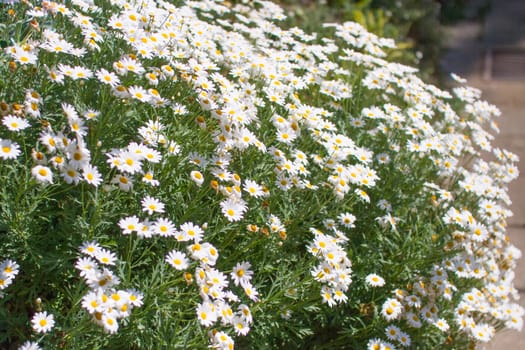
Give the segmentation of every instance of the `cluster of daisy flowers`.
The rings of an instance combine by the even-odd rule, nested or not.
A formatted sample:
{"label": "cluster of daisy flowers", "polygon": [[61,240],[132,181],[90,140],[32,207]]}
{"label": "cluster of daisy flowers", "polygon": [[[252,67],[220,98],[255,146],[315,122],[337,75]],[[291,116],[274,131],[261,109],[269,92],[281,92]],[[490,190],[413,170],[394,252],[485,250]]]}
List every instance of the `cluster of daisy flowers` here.
{"label": "cluster of daisy flowers", "polygon": [[[445,333],[449,331],[450,327],[448,321],[440,315],[439,305],[442,300],[450,301],[456,288],[447,280],[447,275],[446,271],[436,265],[432,272],[432,276],[426,279],[422,278],[414,282],[410,289],[396,289],[392,292],[393,296],[386,299],[381,306],[380,310],[380,314],[388,323],[384,331],[385,336],[387,340],[376,338],[370,339],[367,345],[367,349],[395,349],[397,345],[405,348],[410,348],[412,341],[411,332],[420,329],[426,324],[436,328]],[[385,279],[377,274],[373,273],[366,276],[365,280],[366,284],[373,288],[383,288],[386,284]]]}
{"label": "cluster of daisy flowers", "polygon": [[0,291],[5,289],[12,284],[14,279],[19,272],[19,266],[14,260],[6,259],[0,263]]}
{"label": "cluster of daisy flowers", "polygon": [[[311,273],[315,280],[323,284],[321,291],[322,302],[327,304],[331,307],[341,303],[346,303],[348,300],[347,292],[352,281],[351,275],[352,273],[352,264],[343,248],[345,243],[348,239],[342,232],[336,229],[334,224],[335,236],[326,234],[319,230],[313,228],[310,230],[314,235],[314,240],[308,247],[308,251],[319,259],[319,264],[312,269]],[[342,221],[351,214],[347,214],[343,216]]]}
{"label": "cluster of daisy flowers", "polygon": [[[173,222],[166,218],[140,220],[137,216],[122,218],[119,223],[123,234],[127,235],[135,233],[142,238],[149,238],[155,235],[176,241],[179,245],[186,244],[186,252],[174,248],[165,256],[165,262],[176,270],[184,272],[184,277],[189,284],[196,282],[202,302],[196,306],[196,314],[200,324],[205,327],[215,327],[220,320],[221,326],[231,326],[237,335],[246,335],[250,329],[250,325],[253,321],[250,309],[247,304],[242,304],[240,298],[231,290],[228,275],[215,268],[219,255],[218,250],[210,243],[203,241],[205,229],[191,222],[183,223],[177,228]],[[250,262],[240,262],[232,270],[229,276],[235,286],[241,289],[248,298],[254,302],[258,301],[258,292],[251,282],[253,273]],[[210,342],[214,348],[223,349],[229,349],[233,347],[233,339],[225,332],[216,330],[210,334]],[[164,214],[164,203],[152,197],[145,197],[142,201],[143,211],[150,216]],[[191,260],[197,262],[193,276],[188,270],[191,264]],[[237,310],[232,309],[237,303]]]}
{"label": "cluster of daisy flowers", "polygon": [[[195,271],[195,279],[196,283],[199,288],[202,302],[198,304],[196,311],[197,317],[201,325],[206,327],[217,326],[216,324],[219,320],[222,326],[228,326],[232,327],[237,335],[246,335],[250,330],[250,326],[253,321],[252,315],[248,305],[241,303],[240,299],[235,293],[228,289],[230,282],[227,275],[214,268],[207,266],[200,266]],[[254,302],[258,301],[258,291],[252,286],[250,281],[253,273],[250,269],[251,265],[247,262],[242,262],[237,264],[229,275],[235,285],[240,287],[249,298]],[[222,349],[227,349],[233,347],[234,341],[229,337],[217,336],[212,332],[211,342],[212,346]],[[236,312],[232,309],[233,303],[237,304]]]}
{"label": "cluster of daisy flowers", "polygon": [[[93,110],[85,110],[80,116],[73,106],[64,102],[61,107],[67,123],[67,127],[58,132],[54,132],[50,124],[40,132],[38,149],[33,149],[31,154],[34,164],[30,172],[39,183],[53,183],[55,171],[67,184],[77,184],[82,180],[97,187],[102,181],[102,177],[96,166],[90,165],[91,153],[84,139],[88,129],[87,121],[96,118],[99,113]],[[31,125],[29,118],[36,119],[40,118],[40,109],[43,99],[38,92],[28,89],[26,93],[26,98],[24,102],[25,108],[16,103],[6,106],[0,113],[8,113],[3,118],[3,124],[11,133],[21,133]],[[11,140],[0,140],[2,144],[2,159],[14,159],[21,154],[19,145]]]}
{"label": "cluster of daisy flowers", "polygon": [[[283,241],[288,236],[278,208],[269,205],[288,194],[300,192],[306,199],[328,189],[334,199],[329,206],[375,204],[384,211],[372,221],[387,232],[401,230],[402,220],[383,196],[398,189],[381,189],[395,163],[408,156],[414,164],[426,158],[434,168],[433,178],[417,179],[425,183],[422,199],[432,193],[431,200],[446,226],[447,250],[460,253],[436,263],[429,276],[423,273],[410,288],[393,290],[395,296],[384,299],[380,313],[389,324],[385,331],[388,342],[375,337],[367,344],[370,349],[411,346],[410,330],[429,325],[447,334],[453,322],[474,340],[487,341],[495,331],[489,323],[494,319],[511,328],[521,329],[524,310],[511,301],[517,296],[512,280],[519,252],[504,235],[509,203],[507,184],[518,176],[515,154],[492,148],[485,124],[497,132],[498,109],[480,100],[481,92],[463,84],[450,93],[420,81],[414,68],[386,61],[386,51],[395,47],[394,41],[373,35],[356,23],[329,24],[335,38],[320,38],[296,28],[284,31],[274,21],[284,18],[283,10],[270,2],[256,1],[256,7],[240,4],[233,6],[210,0],[187,2],[179,7],[161,0],[111,1],[111,10],[104,10],[90,1],[76,0],[70,6],[47,0],[37,6],[24,3],[26,17],[44,27],[33,25],[38,35],[21,43],[15,42],[3,51],[18,74],[33,66],[41,69],[46,87],[77,89],[92,83],[104,96],[99,105],[85,105],[76,98],[53,105],[38,86],[27,88],[23,99],[0,103],[2,123],[0,150],[1,161],[12,162],[30,154],[32,176],[38,183],[76,185],[83,182],[106,189],[112,186],[129,194],[137,193],[143,213],[124,217],[117,223],[124,235],[135,234],[141,238],[161,237],[178,247],[167,253],[164,261],[197,285],[201,299],[195,310],[200,324],[210,328],[220,324],[232,326],[237,335],[247,335],[253,322],[250,310],[233,291],[237,289],[255,303],[260,296],[252,283],[253,268],[242,258],[228,275],[217,268],[220,246],[204,240],[204,227],[189,221],[178,224],[157,192],[169,184],[154,177],[162,172],[180,176],[168,157],[175,154],[193,170],[182,175],[200,190],[211,184],[213,205],[222,214],[224,225],[248,228],[247,232],[277,233]],[[81,304],[109,334],[118,331],[118,320],[129,315],[132,307],[141,305],[142,295],[134,290],[116,290],[119,280],[107,267],[115,263],[116,255],[91,241],[81,248],[86,255],[76,263],[90,289]],[[311,228],[314,238],[301,244],[320,261],[311,271],[321,286],[321,300],[332,307],[351,298],[352,264],[347,256],[349,238],[338,228],[354,229],[356,218],[347,212],[324,223],[330,234]],[[125,144],[103,144],[92,137],[104,132],[110,117],[104,114],[109,104],[128,106],[141,115],[140,126]],[[442,301],[451,302],[458,292],[455,279],[477,279],[485,288],[461,292],[452,317],[438,308]],[[212,347],[232,349],[234,340],[224,331],[210,331]],[[367,273],[366,284],[377,289],[386,286],[384,278]],[[57,17],[74,29],[65,36],[51,26]],[[196,129],[200,135],[185,140],[172,126]],[[36,143],[22,147],[26,132],[37,129]],[[108,53],[116,42],[126,47],[117,57]],[[490,163],[481,160],[481,151],[490,152],[498,159]],[[351,101],[361,101],[363,91],[375,100],[354,106]],[[351,83],[354,69],[362,70],[363,78]],[[206,133],[204,148],[195,147],[197,138]],[[102,52],[113,58],[107,61],[93,60]],[[457,99],[464,105],[460,113],[451,106]],[[464,156],[476,158],[472,165],[462,164]],[[409,167],[400,170],[408,175]]]}
{"label": "cluster of daisy flowers", "polygon": [[[444,205],[447,209],[442,220],[454,228],[446,249],[462,249],[454,257],[445,259],[433,267],[430,277],[417,279],[409,289],[397,289],[393,291],[394,297],[386,300],[381,307],[381,316],[391,324],[384,330],[389,342],[399,343],[402,347],[409,347],[411,343],[408,329],[421,329],[425,323],[438,329],[445,334],[449,334],[452,323],[462,332],[479,342],[489,342],[497,332],[492,320],[497,320],[510,329],[522,330],[525,310],[512,300],[519,298],[518,292],[513,285],[514,273],[512,269],[516,267],[516,260],[521,257],[521,253],[514,245],[502,245],[506,240],[501,226],[509,212],[492,202],[480,201],[481,216],[489,210],[495,210],[489,214],[490,220],[477,221],[474,215],[466,209],[460,210],[450,206],[450,196],[436,185],[426,184],[434,191],[440,194],[440,199],[435,195],[436,205]],[[483,281],[484,289],[473,288],[462,293],[451,317],[450,309],[440,310],[440,305],[451,301],[459,289],[452,281],[459,279],[473,279]],[[366,282],[373,287],[382,287],[385,283],[383,278],[375,274],[367,275]],[[392,347],[393,344],[377,338],[370,341],[369,348],[373,349],[377,344]],[[497,235],[490,239],[487,226]],[[492,221],[499,224],[493,226],[488,223]]]}
{"label": "cluster of daisy flowers", "polygon": [[126,290],[116,289],[120,283],[120,279],[108,268],[115,265],[117,258],[114,253],[102,247],[96,241],[85,242],[80,249],[85,256],[78,259],[75,265],[84,279],[89,288],[87,293],[82,299],[81,305],[92,316],[92,320],[98,325],[102,327],[107,333],[117,333],[119,326],[119,320],[129,316],[133,308],[142,306],[143,302],[143,294],[136,290],[128,289]]}

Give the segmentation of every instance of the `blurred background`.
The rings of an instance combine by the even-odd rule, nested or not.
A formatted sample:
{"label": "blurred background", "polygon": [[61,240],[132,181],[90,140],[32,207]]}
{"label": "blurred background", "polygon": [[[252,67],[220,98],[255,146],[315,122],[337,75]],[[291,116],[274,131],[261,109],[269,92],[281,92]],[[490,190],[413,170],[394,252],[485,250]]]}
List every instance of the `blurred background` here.
{"label": "blurred background", "polygon": [[[288,17],[287,21],[289,26],[297,26],[311,32],[323,32],[320,24],[327,22],[334,22],[355,21],[366,27],[369,31],[381,36],[395,39],[399,49],[390,53],[392,59],[407,64],[419,67],[425,79],[439,80],[442,74],[440,61],[448,46],[448,29],[462,22],[482,22],[487,15],[491,8],[491,0],[277,0],[284,8],[288,9]],[[505,2],[506,0],[494,1]]]}
{"label": "blurred background", "polygon": [[[500,108],[502,112],[499,122],[500,131],[492,145],[515,152],[523,162],[519,163],[520,177],[510,185],[510,195],[513,202],[511,209],[515,215],[508,221],[508,235],[512,243],[525,253],[525,62],[525,0],[306,0],[279,0],[280,4],[288,10],[287,26],[299,26],[309,32],[323,33],[322,23],[333,22],[355,21],[363,25],[370,31],[380,36],[394,38],[399,46],[389,54],[389,59],[420,68],[421,76],[427,81],[443,87],[451,84],[450,73],[454,72],[468,80],[468,85],[482,89],[484,99]],[[485,346],[485,350],[525,349],[525,332],[507,331],[500,332],[493,341]],[[525,259],[521,259],[516,271],[515,286],[521,296],[520,303],[525,307]]]}

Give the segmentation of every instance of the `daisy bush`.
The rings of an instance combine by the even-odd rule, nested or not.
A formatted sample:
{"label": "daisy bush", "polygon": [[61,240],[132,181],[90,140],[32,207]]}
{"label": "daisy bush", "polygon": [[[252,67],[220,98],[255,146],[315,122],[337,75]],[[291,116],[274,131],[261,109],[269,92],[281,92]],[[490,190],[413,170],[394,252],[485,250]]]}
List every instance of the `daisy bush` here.
{"label": "daisy bush", "polygon": [[321,35],[283,26],[284,10],[269,1],[253,1],[234,4],[219,1],[105,0],[39,1],[25,0],[0,3],[0,180],[0,310],[0,347],[8,349],[234,349],[349,348],[353,349],[468,348],[489,341],[500,328],[522,329],[524,311],[515,301],[519,296],[512,283],[520,252],[505,236],[509,208],[508,183],[519,176],[514,153],[491,146],[500,110],[481,99],[481,92],[454,75],[457,85],[450,92],[421,81],[416,69],[389,60],[397,45],[393,40],[376,36],[355,22],[325,24]]}

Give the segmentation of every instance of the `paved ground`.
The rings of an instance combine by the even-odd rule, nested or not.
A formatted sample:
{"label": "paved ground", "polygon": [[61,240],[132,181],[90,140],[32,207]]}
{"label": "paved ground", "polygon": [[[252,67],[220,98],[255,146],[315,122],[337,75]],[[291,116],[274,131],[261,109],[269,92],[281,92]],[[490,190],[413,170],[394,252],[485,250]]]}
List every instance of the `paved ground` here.
{"label": "paved ground", "polygon": [[[520,177],[510,185],[510,195],[513,202],[511,209],[515,214],[509,221],[508,234],[512,243],[522,250],[525,256],[525,0],[469,0],[469,4],[472,17],[446,30],[445,35],[449,49],[441,65],[445,71],[458,73],[469,80],[469,84],[482,89],[484,98],[499,107],[503,113],[499,123],[501,130],[494,144],[507,149],[519,155],[521,161],[519,165]],[[498,334],[494,340],[485,347],[486,350],[504,350],[525,349],[525,332],[506,331]],[[520,260],[516,273],[515,286],[520,292],[521,298],[520,303],[525,307],[525,258]],[[489,2],[490,10],[483,19],[476,19],[476,10],[481,8]]]}

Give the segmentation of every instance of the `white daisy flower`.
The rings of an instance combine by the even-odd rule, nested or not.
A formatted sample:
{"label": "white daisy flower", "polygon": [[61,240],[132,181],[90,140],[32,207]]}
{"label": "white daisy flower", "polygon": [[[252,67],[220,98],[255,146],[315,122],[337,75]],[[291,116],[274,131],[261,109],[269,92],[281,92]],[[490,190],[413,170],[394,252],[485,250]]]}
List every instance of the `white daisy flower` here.
{"label": "white daisy flower", "polygon": [[172,250],[166,257],[165,260],[166,262],[176,269],[181,271],[186,269],[189,265],[189,261],[185,253],[176,250]]}
{"label": "white daisy flower", "polygon": [[19,156],[21,152],[18,144],[10,140],[4,139],[0,139],[0,158],[5,160],[8,159],[14,159]]}
{"label": "white daisy flower", "polygon": [[154,213],[164,213],[164,208],[165,206],[161,201],[150,196],[145,196],[147,197],[143,198],[142,202],[143,211],[147,212],[150,216]]}
{"label": "white daisy flower", "polygon": [[365,280],[367,284],[373,287],[380,287],[384,286],[385,282],[385,280],[380,276],[374,273],[373,273],[366,276]]}
{"label": "white daisy flower", "polygon": [[46,333],[52,329],[55,323],[53,314],[48,314],[45,310],[44,312],[40,312],[35,314],[32,319],[31,321],[33,329],[37,332],[42,333]]}
{"label": "white daisy flower", "polygon": [[32,174],[38,182],[43,183],[53,183],[53,174],[51,170],[51,169],[46,166],[40,165],[36,165],[38,166],[33,167],[31,172]]}
{"label": "white daisy flower", "polygon": [[29,123],[26,119],[19,117],[11,115],[7,115],[2,119],[2,123],[8,130],[17,132],[27,128],[31,125]]}

